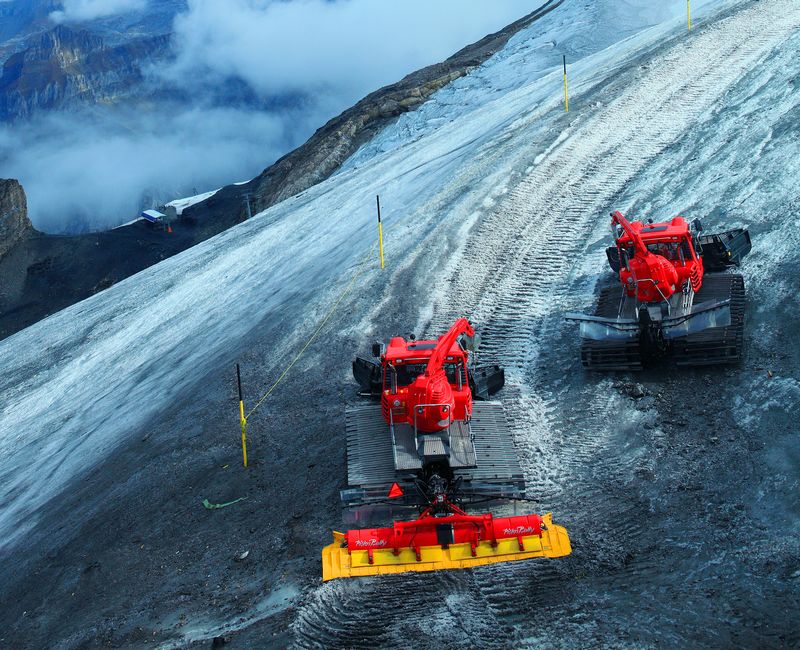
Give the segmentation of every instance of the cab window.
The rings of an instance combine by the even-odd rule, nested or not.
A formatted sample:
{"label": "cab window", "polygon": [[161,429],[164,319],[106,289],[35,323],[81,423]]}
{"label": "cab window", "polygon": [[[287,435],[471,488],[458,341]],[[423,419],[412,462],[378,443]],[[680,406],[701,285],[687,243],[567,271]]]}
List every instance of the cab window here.
{"label": "cab window", "polygon": [[677,242],[660,242],[658,243],[649,244],[647,247],[650,252],[661,256],[673,262],[680,262],[680,257]]}
{"label": "cab window", "polygon": [[397,376],[397,383],[399,387],[404,387],[410,385],[416,378],[418,376],[423,373],[426,367],[426,364],[401,364],[396,366]]}
{"label": "cab window", "polygon": [[[405,387],[411,384],[420,375],[424,373],[427,364],[421,363],[419,364],[399,364],[395,366],[398,387]],[[458,370],[460,367],[462,384],[466,384],[466,373],[463,364],[447,363],[444,367],[448,382],[456,386],[458,382]],[[391,370],[386,370],[384,381],[385,389],[391,385]]]}
{"label": "cab window", "polygon": [[460,369],[462,386],[466,384],[466,373],[463,364],[447,363],[444,367],[448,382],[453,385],[458,385],[458,374]]}

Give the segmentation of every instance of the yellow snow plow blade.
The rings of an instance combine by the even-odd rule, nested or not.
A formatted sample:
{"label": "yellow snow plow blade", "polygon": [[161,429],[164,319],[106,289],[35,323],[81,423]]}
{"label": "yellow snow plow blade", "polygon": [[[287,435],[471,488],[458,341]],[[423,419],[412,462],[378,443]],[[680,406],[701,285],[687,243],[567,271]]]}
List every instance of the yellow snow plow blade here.
{"label": "yellow snow plow blade", "polygon": [[333,531],[333,543],[322,549],[323,581],[344,578],[412,572],[427,572],[440,570],[465,569],[495,563],[523,560],[539,557],[557,558],[571,554],[570,542],[566,528],[552,523],[552,512],[542,517],[544,525],[541,538],[537,535],[522,537],[522,552],[518,538],[498,539],[497,546],[493,547],[489,541],[483,541],[478,544],[473,555],[469,543],[451,544],[446,550],[440,546],[421,547],[419,562],[413,549],[404,547],[396,556],[392,549],[372,549],[373,561],[369,563],[369,553],[365,550],[350,551],[342,546],[345,534]]}

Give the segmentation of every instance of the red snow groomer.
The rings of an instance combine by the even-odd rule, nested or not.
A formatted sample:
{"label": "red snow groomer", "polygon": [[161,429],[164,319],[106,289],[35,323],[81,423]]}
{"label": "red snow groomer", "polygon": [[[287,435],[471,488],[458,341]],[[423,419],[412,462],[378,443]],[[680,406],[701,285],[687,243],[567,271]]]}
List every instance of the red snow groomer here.
{"label": "red snow groomer", "polygon": [[743,336],[745,298],[743,277],[739,274],[724,273],[729,267],[738,265],[752,247],[747,229],[737,229],[714,235],[701,236],[702,227],[697,219],[690,225],[681,216],[663,223],[630,222],[618,211],[612,214],[612,231],[616,245],[606,250],[611,269],[619,275],[619,284],[601,290],[595,315],[567,314],[566,319],[580,323],[582,365],[597,370],[639,370],[647,359],[672,356],[678,365],[695,366],[734,363],[740,361]]}
{"label": "red snow groomer", "polygon": [[415,340],[413,336],[392,338],[386,347],[376,343],[372,349],[380,364],[357,358],[352,368],[363,395],[380,402],[346,409],[348,488],[341,491],[342,502],[354,521],[362,520],[387,507],[418,507],[422,511],[414,521],[395,521],[391,527],[357,529],[345,533],[333,532],[333,543],[322,550],[323,579],[461,568],[539,557],[561,557],[572,552],[566,530],[552,523],[551,514],[495,517],[491,514],[469,515],[465,509],[474,501],[525,500],[525,484],[501,404],[487,399],[504,385],[504,371],[496,366],[475,369],[469,357],[475,331],[463,317],[439,340]]}

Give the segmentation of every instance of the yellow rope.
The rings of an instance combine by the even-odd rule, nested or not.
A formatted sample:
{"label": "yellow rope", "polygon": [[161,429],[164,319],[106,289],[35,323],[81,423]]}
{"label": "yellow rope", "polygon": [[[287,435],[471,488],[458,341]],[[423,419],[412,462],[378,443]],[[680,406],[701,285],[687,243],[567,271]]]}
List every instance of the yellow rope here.
{"label": "yellow rope", "polygon": [[263,396],[247,414],[245,420],[249,419],[251,416],[270,395],[286,376],[291,369],[302,356],[317,337],[330,319],[343,299],[349,294],[358,278],[363,272],[367,262],[371,259],[374,253],[375,245],[374,243],[365,257],[356,270],[348,284],[309,339]]}

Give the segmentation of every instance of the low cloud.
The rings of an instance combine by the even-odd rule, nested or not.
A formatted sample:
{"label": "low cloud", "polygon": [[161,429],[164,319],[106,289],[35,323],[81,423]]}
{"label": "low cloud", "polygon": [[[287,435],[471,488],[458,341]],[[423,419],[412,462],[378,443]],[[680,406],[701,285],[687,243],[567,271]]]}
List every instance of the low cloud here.
{"label": "low cloud", "polygon": [[100,122],[96,115],[57,114],[33,120],[24,125],[0,126],[0,177],[18,177],[27,192],[31,218],[36,228],[51,233],[71,233],[106,229],[136,218],[140,209],[152,207],[172,199],[254,177],[269,163],[313,132],[313,117],[294,114],[277,115],[254,110],[221,108],[168,109],[156,116],[108,111]]}
{"label": "low cloud", "polygon": [[[20,178],[28,195],[31,218],[37,228],[54,234],[111,228],[135,217],[142,208],[254,177],[269,164],[307,139],[319,126],[370,92],[425,65],[440,61],[464,46],[530,12],[541,3],[528,0],[402,0],[189,0],[187,10],[174,18],[173,59],[148,70],[142,95],[159,98],[148,107],[137,101],[138,111],[125,111],[117,106],[94,106],[84,112],[42,114],[24,122],[0,126],[0,177]],[[146,8],[147,0],[66,0],[54,20],[81,21]],[[181,105],[163,98],[185,97]]]}
{"label": "low cloud", "polygon": [[62,10],[51,12],[49,16],[51,20],[57,23],[70,22],[83,22],[114,15],[143,10],[147,4],[148,0],[63,0]]}
{"label": "low cloud", "polygon": [[404,0],[400,3],[377,0],[226,0],[189,0],[188,10],[175,19],[174,39],[177,61],[166,72],[172,81],[237,77],[265,97],[290,93],[303,93],[327,102],[340,110],[374,89],[395,81],[416,69],[442,60],[461,48],[527,14],[541,4],[530,0]]}

